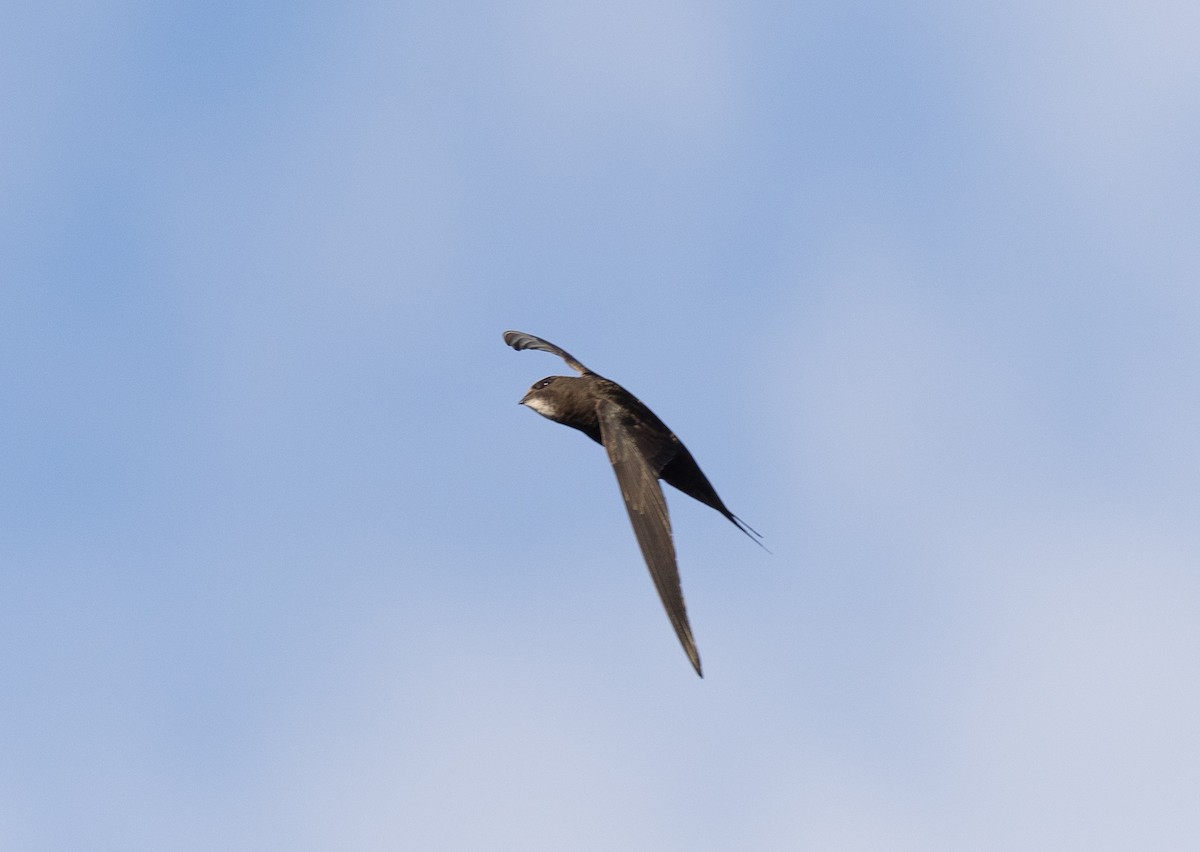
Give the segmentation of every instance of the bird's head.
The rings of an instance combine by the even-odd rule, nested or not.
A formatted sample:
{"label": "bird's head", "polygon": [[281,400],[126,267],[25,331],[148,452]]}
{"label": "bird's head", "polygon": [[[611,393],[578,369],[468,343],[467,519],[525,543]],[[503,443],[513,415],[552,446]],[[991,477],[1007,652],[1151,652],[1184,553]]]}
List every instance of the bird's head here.
{"label": "bird's head", "polygon": [[519,402],[551,420],[560,421],[568,415],[573,388],[570,386],[579,379],[563,376],[549,376],[535,383]]}

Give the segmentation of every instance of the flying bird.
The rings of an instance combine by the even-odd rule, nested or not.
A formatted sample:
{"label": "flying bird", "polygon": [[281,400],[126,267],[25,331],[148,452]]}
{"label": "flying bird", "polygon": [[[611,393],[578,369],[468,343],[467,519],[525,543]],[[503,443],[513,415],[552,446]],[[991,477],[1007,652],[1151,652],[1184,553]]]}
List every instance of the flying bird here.
{"label": "flying bird", "polygon": [[618,384],[590,370],[563,349],[539,337],[516,331],[505,331],[504,342],[516,350],[534,349],[560,356],[579,376],[549,376],[535,383],[519,402],[551,420],[575,428],[605,447],[614,470],[638,543],[665,609],[680,642],[698,675],[703,676],[700,659],[688,620],[680,582],[666,501],[658,480],[662,480],[722,514],[761,547],[760,535],[727,508],[686,447],[649,408]]}

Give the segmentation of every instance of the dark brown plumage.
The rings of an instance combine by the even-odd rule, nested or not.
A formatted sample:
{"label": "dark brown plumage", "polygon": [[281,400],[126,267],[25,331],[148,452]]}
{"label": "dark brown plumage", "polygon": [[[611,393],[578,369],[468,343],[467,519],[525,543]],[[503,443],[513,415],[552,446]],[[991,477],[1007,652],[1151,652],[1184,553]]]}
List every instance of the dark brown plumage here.
{"label": "dark brown plumage", "polygon": [[550,376],[535,383],[520,401],[545,417],[581,431],[605,447],[616,476],[639,544],[657,590],[682,645],[698,675],[702,676],[701,663],[689,624],[681,588],[666,502],[657,480],[661,479],[688,495],[718,511],[758,543],[757,533],[728,510],[685,446],[650,409],[620,385],[588,369],[566,351],[538,337],[515,331],[504,332],[504,341],[516,350],[535,349],[558,355],[581,376]]}

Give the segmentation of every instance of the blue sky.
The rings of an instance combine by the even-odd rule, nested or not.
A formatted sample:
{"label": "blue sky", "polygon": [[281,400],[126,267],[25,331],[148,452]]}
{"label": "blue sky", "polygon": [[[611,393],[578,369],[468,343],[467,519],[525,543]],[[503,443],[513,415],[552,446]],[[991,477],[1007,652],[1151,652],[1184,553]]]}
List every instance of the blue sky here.
{"label": "blue sky", "polygon": [[[564,4],[10,3],[0,30],[0,397],[0,672],[0,847],[25,850],[238,849],[1034,850],[1187,848],[1200,842],[1200,392],[1200,56],[1194,45],[1200,12],[1186,3],[781,4],[617,1]],[[654,595],[601,449],[515,405],[527,386],[562,364],[501,344],[506,327],[546,336],[648,401],[688,444],[730,507],[767,536],[767,556],[712,511],[669,494],[688,606],[707,676],[695,678]]]}

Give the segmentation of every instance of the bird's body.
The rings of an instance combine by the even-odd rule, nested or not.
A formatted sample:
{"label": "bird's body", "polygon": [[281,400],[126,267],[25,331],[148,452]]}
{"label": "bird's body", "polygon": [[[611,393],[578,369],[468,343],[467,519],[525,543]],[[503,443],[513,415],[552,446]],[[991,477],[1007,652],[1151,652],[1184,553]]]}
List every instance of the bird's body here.
{"label": "bird's body", "polygon": [[546,378],[536,384],[521,402],[549,419],[579,430],[598,443],[604,445],[595,404],[601,398],[615,403],[623,412],[623,420],[635,437],[636,443],[659,478],[691,497],[717,510],[741,529],[744,525],[725,505],[686,447],[668,427],[643,403],[618,383],[591,372],[579,377],[555,376]]}
{"label": "bird's body", "polygon": [[579,430],[606,448],[621,489],[635,533],[665,608],[681,642],[699,675],[702,669],[684,606],[666,504],[657,480],[663,480],[697,500],[715,509],[757,542],[756,533],[728,510],[686,447],[652,411],[622,386],[589,370],[562,349],[532,335],[511,331],[504,333],[505,342],[516,349],[537,349],[557,354],[582,375],[577,377],[549,376],[535,383],[520,401],[547,418]]}

